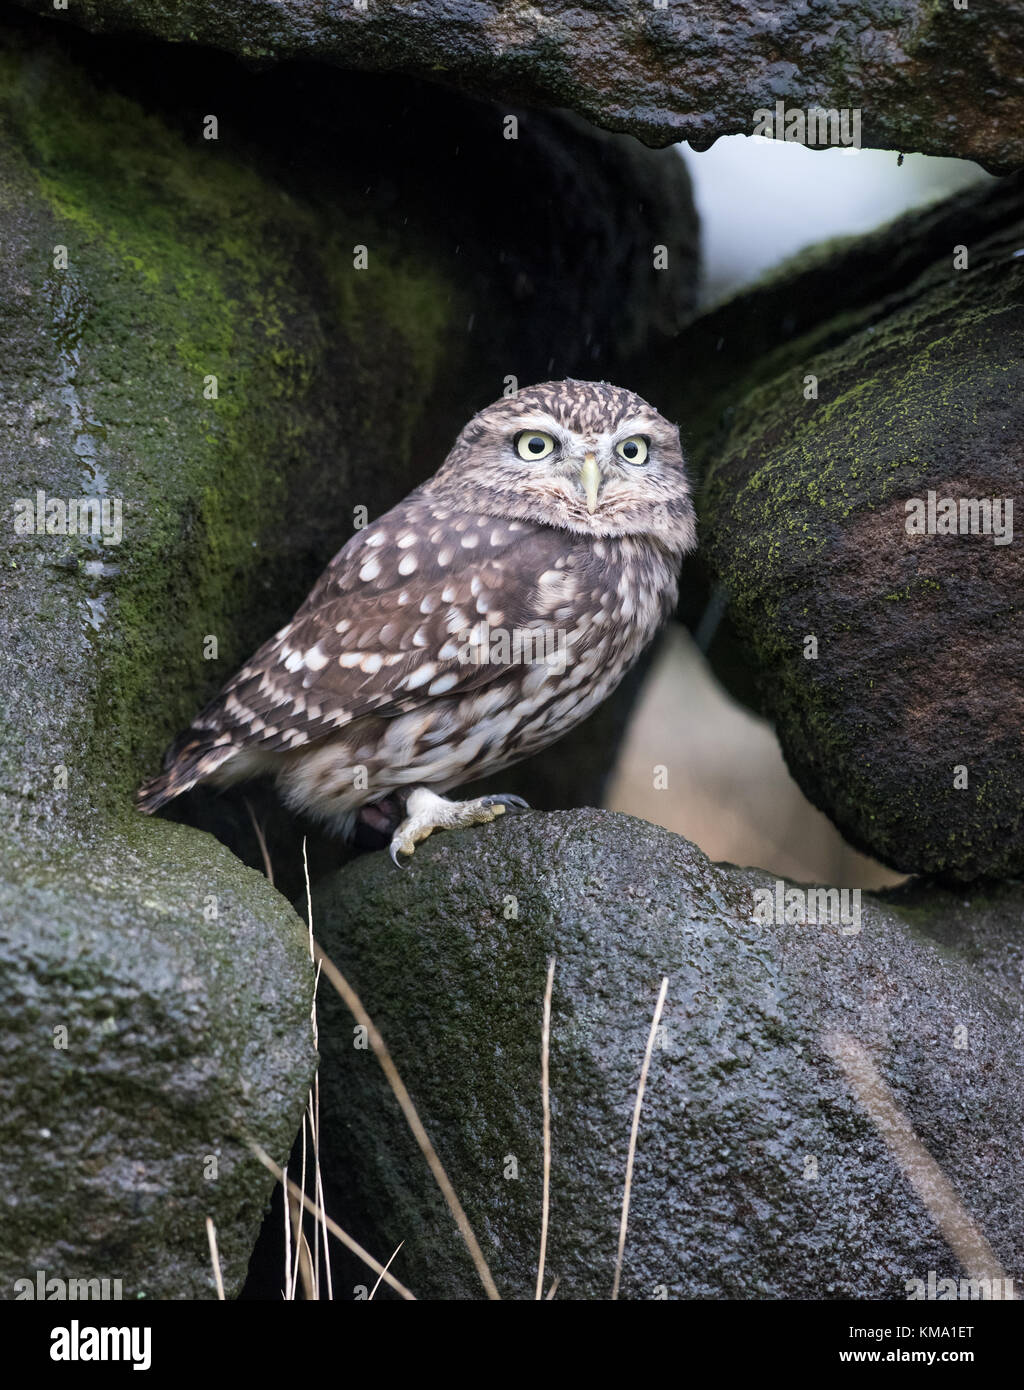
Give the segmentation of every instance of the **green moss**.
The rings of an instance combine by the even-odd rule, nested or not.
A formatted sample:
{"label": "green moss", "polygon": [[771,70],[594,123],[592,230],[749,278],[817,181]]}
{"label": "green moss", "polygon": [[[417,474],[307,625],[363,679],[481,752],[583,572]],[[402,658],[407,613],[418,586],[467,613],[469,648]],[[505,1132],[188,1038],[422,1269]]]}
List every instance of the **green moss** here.
{"label": "green moss", "polygon": [[[52,251],[32,245],[23,272],[46,302],[58,306],[68,284],[80,309],[70,329],[54,307],[53,329],[79,399],[88,404],[111,494],[125,499],[125,542],[116,555],[122,572],[114,586],[79,578],[80,603],[113,587],[101,639],[85,624],[96,651],[94,709],[81,757],[105,771],[92,788],[110,811],[125,811],[141,765],[152,767],[163,745],[246,653],[261,614],[288,597],[298,559],[288,534],[288,516],[302,487],[327,489],[337,456],[372,438],[399,466],[437,374],[456,295],[438,272],[405,253],[389,229],[361,220],[358,239],[370,243],[370,269],[357,272],[341,229],[354,220],[332,192],[320,208],[280,194],[273,184],[219,142],[187,141],[164,121],[50,54],[28,60],[16,45],[0,56],[0,116],[19,177],[34,183],[39,220],[50,216],[54,242],[68,247],[69,270],[51,270]],[[402,395],[377,406],[382,382],[404,380]],[[205,635],[219,637],[220,662],[202,662]],[[217,399],[204,398],[204,382],[217,377]],[[191,672],[191,680],[166,680],[167,670]],[[346,368],[342,379],[331,379],[330,362]]]}
{"label": "green moss", "polygon": [[[876,336],[863,334],[808,364],[807,371],[818,376],[822,395],[818,402],[808,402],[782,378],[752,389],[735,411],[727,443],[709,467],[703,499],[703,514],[714,519],[725,513],[745,523],[751,544],[741,563],[730,564],[732,594],[741,602],[745,591],[763,592],[766,572],[795,547],[814,557],[828,541],[814,510],[824,510],[834,525],[863,510],[877,510],[919,483],[923,465],[941,457],[949,429],[977,424],[977,401],[1002,388],[1008,367],[997,355],[979,360],[963,354],[964,329],[971,325],[986,333],[999,330],[992,322],[1008,309],[974,304],[970,313],[961,313],[960,296],[952,292],[958,331],[928,340],[922,319],[935,315],[935,305],[912,306]],[[736,474],[744,476],[742,495],[735,496]]]}
{"label": "green moss", "polygon": [[[1004,440],[1019,431],[1022,270],[1007,250],[1020,244],[1020,223],[1005,223],[1006,209],[996,202],[990,227],[960,200],[947,216],[976,228],[972,259],[986,278],[953,272],[945,259],[915,267],[915,279],[875,302],[850,292],[845,311],[757,351],[765,328],[765,292],[752,292],[748,305],[756,346],[747,374],[728,382],[728,397],[712,395],[701,418],[720,422],[697,436],[695,452],[707,468],[700,503],[701,532],[711,569],[730,594],[730,618],[752,654],[766,710],[775,721],[791,768],[812,801],[829,812],[853,842],[903,869],[973,876],[982,865],[1019,864],[1021,815],[1020,760],[993,752],[1003,734],[988,736],[979,715],[977,735],[948,730],[970,750],[973,797],[954,805],[942,776],[945,760],[923,748],[909,765],[909,747],[928,737],[914,721],[941,703],[941,691],[929,692],[927,649],[946,654],[941,628],[963,634],[965,625],[985,623],[964,605],[970,588],[944,573],[939,551],[929,551],[921,573],[892,541],[903,520],[902,500],[951,484],[976,495],[1013,494],[1017,471]],[[699,334],[742,341],[742,300],[719,312]],[[813,290],[814,268],[771,289],[772,301],[805,303]],[[956,690],[968,668],[982,664],[987,641],[979,630],[975,656],[947,654]],[[882,276],[863,247],[847,255],[872,285]],[[1009,573],[1005,598],[984,599],[1001,608],[995,636],[1017,606]],[[811,631],[823,638],[820,662],[802,660],[802,637]],[[897,659],[886,624],[899,623],[906,643]],[[817,377],[819,400],[803,399],[804,376]],[[987,595],[992,581],[983,564],[975,581]],[[885,266],[885,236],[878,234],[879,264]]]}

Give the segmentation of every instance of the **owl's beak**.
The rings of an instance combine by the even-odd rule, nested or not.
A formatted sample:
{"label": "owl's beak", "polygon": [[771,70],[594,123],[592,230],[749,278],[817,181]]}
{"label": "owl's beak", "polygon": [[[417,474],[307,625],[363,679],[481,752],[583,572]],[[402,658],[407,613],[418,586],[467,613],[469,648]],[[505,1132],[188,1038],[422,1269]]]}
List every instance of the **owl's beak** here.
{"label": "owl's beak", "polygon": [[596,461],[595,454],[591,452],[586,454],[580,470],[580,479],[586,496],[588,512],[593,514],[597,508],[598,496],[602,480],[601,473]]}

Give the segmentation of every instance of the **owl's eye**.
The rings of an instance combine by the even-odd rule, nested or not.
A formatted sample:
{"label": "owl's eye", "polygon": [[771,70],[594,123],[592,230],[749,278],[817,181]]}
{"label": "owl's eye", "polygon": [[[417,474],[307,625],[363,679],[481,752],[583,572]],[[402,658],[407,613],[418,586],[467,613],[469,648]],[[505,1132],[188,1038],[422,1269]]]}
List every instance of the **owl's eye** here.
{"label": "owl's eye", "polygon": [[615,451],[622,459],[634,465],[641,465],[646,462],[648,455],[648,440],[643,436],[638,435],[629,437],[619,442],[615,447]]}
{"label": "owl's eye", "polygon": [[544,432],[527,430],[519,432],[514,438],[513,443],[519,458],[526,461],[543,459],[553,453],[556,447],[556,442],[552,436]]}

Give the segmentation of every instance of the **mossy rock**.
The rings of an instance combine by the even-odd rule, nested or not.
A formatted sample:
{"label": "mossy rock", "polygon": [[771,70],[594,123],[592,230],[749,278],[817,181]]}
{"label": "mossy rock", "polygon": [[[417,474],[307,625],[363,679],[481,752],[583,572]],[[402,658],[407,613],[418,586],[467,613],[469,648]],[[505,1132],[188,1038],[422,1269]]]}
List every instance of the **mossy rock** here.
{"label": "mossy rock", "polygon": [[[1006,885],[962,910],[962,896],[925,883],[894,894],[836,898],[818,923],[763,921],[760,903],[795,889],[760,872],[715,864],[681,837],[620,814],[580,811],[516,816],[479,830],[435,835],[419,848],[405,873],[383,855],[363,857],[314,889],[313,929],[378,1026],[468,1215],[503,1298],[533,1298],[540,1235],[542,1180],[541,1025],[547,961],[555,959],[550,1058],[552,1131],[551,1210],[546,1287],[558,1276],[557,1299],[607,1299],[611,1293],[631,1122],[640,1070],[662,977],[669,986],[643,1101],[621,1292],[627,1298],[906,1299],[908,1279],[962,1276],[955,1256],[926,1208],[848,1078],[843,1059],[865,1050],[915,1133],[1010,1273],[1020,1267],[1024,1227],[1017,1119],[1022,1035],[1019,976],[997,962],[1020,959],[1022,885]],[[322,1060],[319,1080],[328,1209],[380,1259],[404,1242],[391,1270],[420,1298],[478,1298],[484,1295],[466,1250],[372,1052],[364,1048],[353,1020],[322,976],[318,998]],[[335,1267],[336,1291],[366,1283],[366,1272],[344,1257]]]}
{"label": "mossy rock", "polygon": [[[323,5],[311,0],[148,0],[75,0],[59,17],[100,33],[124,32],[226,49],[256,64],[298,58],[427,78],[472,93],[574,110],[597,124],[661,146],[684,139],[703,149],[723,134],[752,133],[757,109],[831,107],[857,111],[864,145],[970,158],[1004,170],[1024,163],[1021,93],[1014,79],[1024,48],[1024,12],[1018,0],[1006,0],[995,10],[911,0],[895,6],[884,0],[822,0],[811,7],[799,0],[776,0],[770,10],[737,16],[732,0],[708,0],[696,10],[669,4],[591,6],[582,13],[573,0],[550,0],[541,8],[503,5],[499,0],[455,0],[412,7],[398,0]],[[52,16],[52,0],[18,0],[27,9]]]}
{"label": "mossy rock", "polygon": [[4,1021],[4,1062],[0,1072],[0,1100],[11,1140],[2,1153],[4,1216],[0,1237],[0,1286],[6,1299],[19,1296],[16,1281],[27,1278],[119,1280],[124,1299],[216,1298],[205,1221],[215,1221],[225,1289],[231,1297],[242,1285],[273,1181],[246,1148],[247,1136],[284,1161],[299,1121],[316,1060],[309,1024],[313,979],[301,922],[260,874],[244,868],[217,842],[185,827],[145,822],[134,837],[97,837],[88,853],[56,851],[46,866],[0,882],[0,999]]}
{"label": "mossy rock", "polygon": [[[828,814],[851,843],[897,869],[963,881],[1024,872],[1024,585],[1019,491],[1024,462],[1024,187],[1018,178],[907,218],[740,294],[684,332],[665,372],[677,371],[674,407],[688,425],[703,480],[700,509],[703,566],[728,598],[728,627],[710,656],[730,677],[745,664],[762,710],[773,720],[790,769],[809,799]],[[927,526],[929,493],[935,500],[990,499],[992,533],[920,534],[907,530],[916,498]],[[700,395],[677,374],[681,363],[704,361]]]}

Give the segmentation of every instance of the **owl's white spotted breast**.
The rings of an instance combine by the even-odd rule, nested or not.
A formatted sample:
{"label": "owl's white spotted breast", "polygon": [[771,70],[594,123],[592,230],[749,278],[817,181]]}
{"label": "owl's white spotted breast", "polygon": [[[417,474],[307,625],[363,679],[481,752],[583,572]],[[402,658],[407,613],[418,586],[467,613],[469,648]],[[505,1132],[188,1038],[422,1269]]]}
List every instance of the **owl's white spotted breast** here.
{"label": "owl's white spotted breast", "polygon": [[[394,715],[361,717],[300,757],[287,758],[281,770],[282,790],[291,804],[339,816],[373,798],[422,783],[442,791],[497,771],[545,746],[579,723],[613,691],[676,602],[676,575],[664,554],[632,539],[604,541],[599,556],[587,543],[567,544],[565,535],[540,536],[531,554],[558,552],[552,565],[521,586],[531,594],[532,626],[565,636],[565,670],[543,663],[473,668],[464,692],[417,704],[415,708]],[[522,594],[507,593],[504,606],[526,617]],[[543,580],[557,571],[562,582]],[[365,787],[355,772],[364,769]]]}
{"label": "owl's white spotted breast", "polygon": [[[229,778],[258,771],[277,771],[287,801],[332,817],[402,787],[427,783],[442,790],[485,775],[534,752],[575,726],[612,692],[676,601],[676,577],[670,561],[657,548],[631,538],[594,543],[553,529],[476,517],[471,522],[410,502],[348,544],[295,619],[257,653],[204,718],[221,727],[230,719],[236,756],[224,766]],[[485,621],[491,634],[539,634],[539,650],[564,654],[564,664],[469,664],[459,661],[469,629]],[[485,536],[485,544],[467,548],[459,544],[465,536]],[[405,507],[416,507],[415,532]]]}

